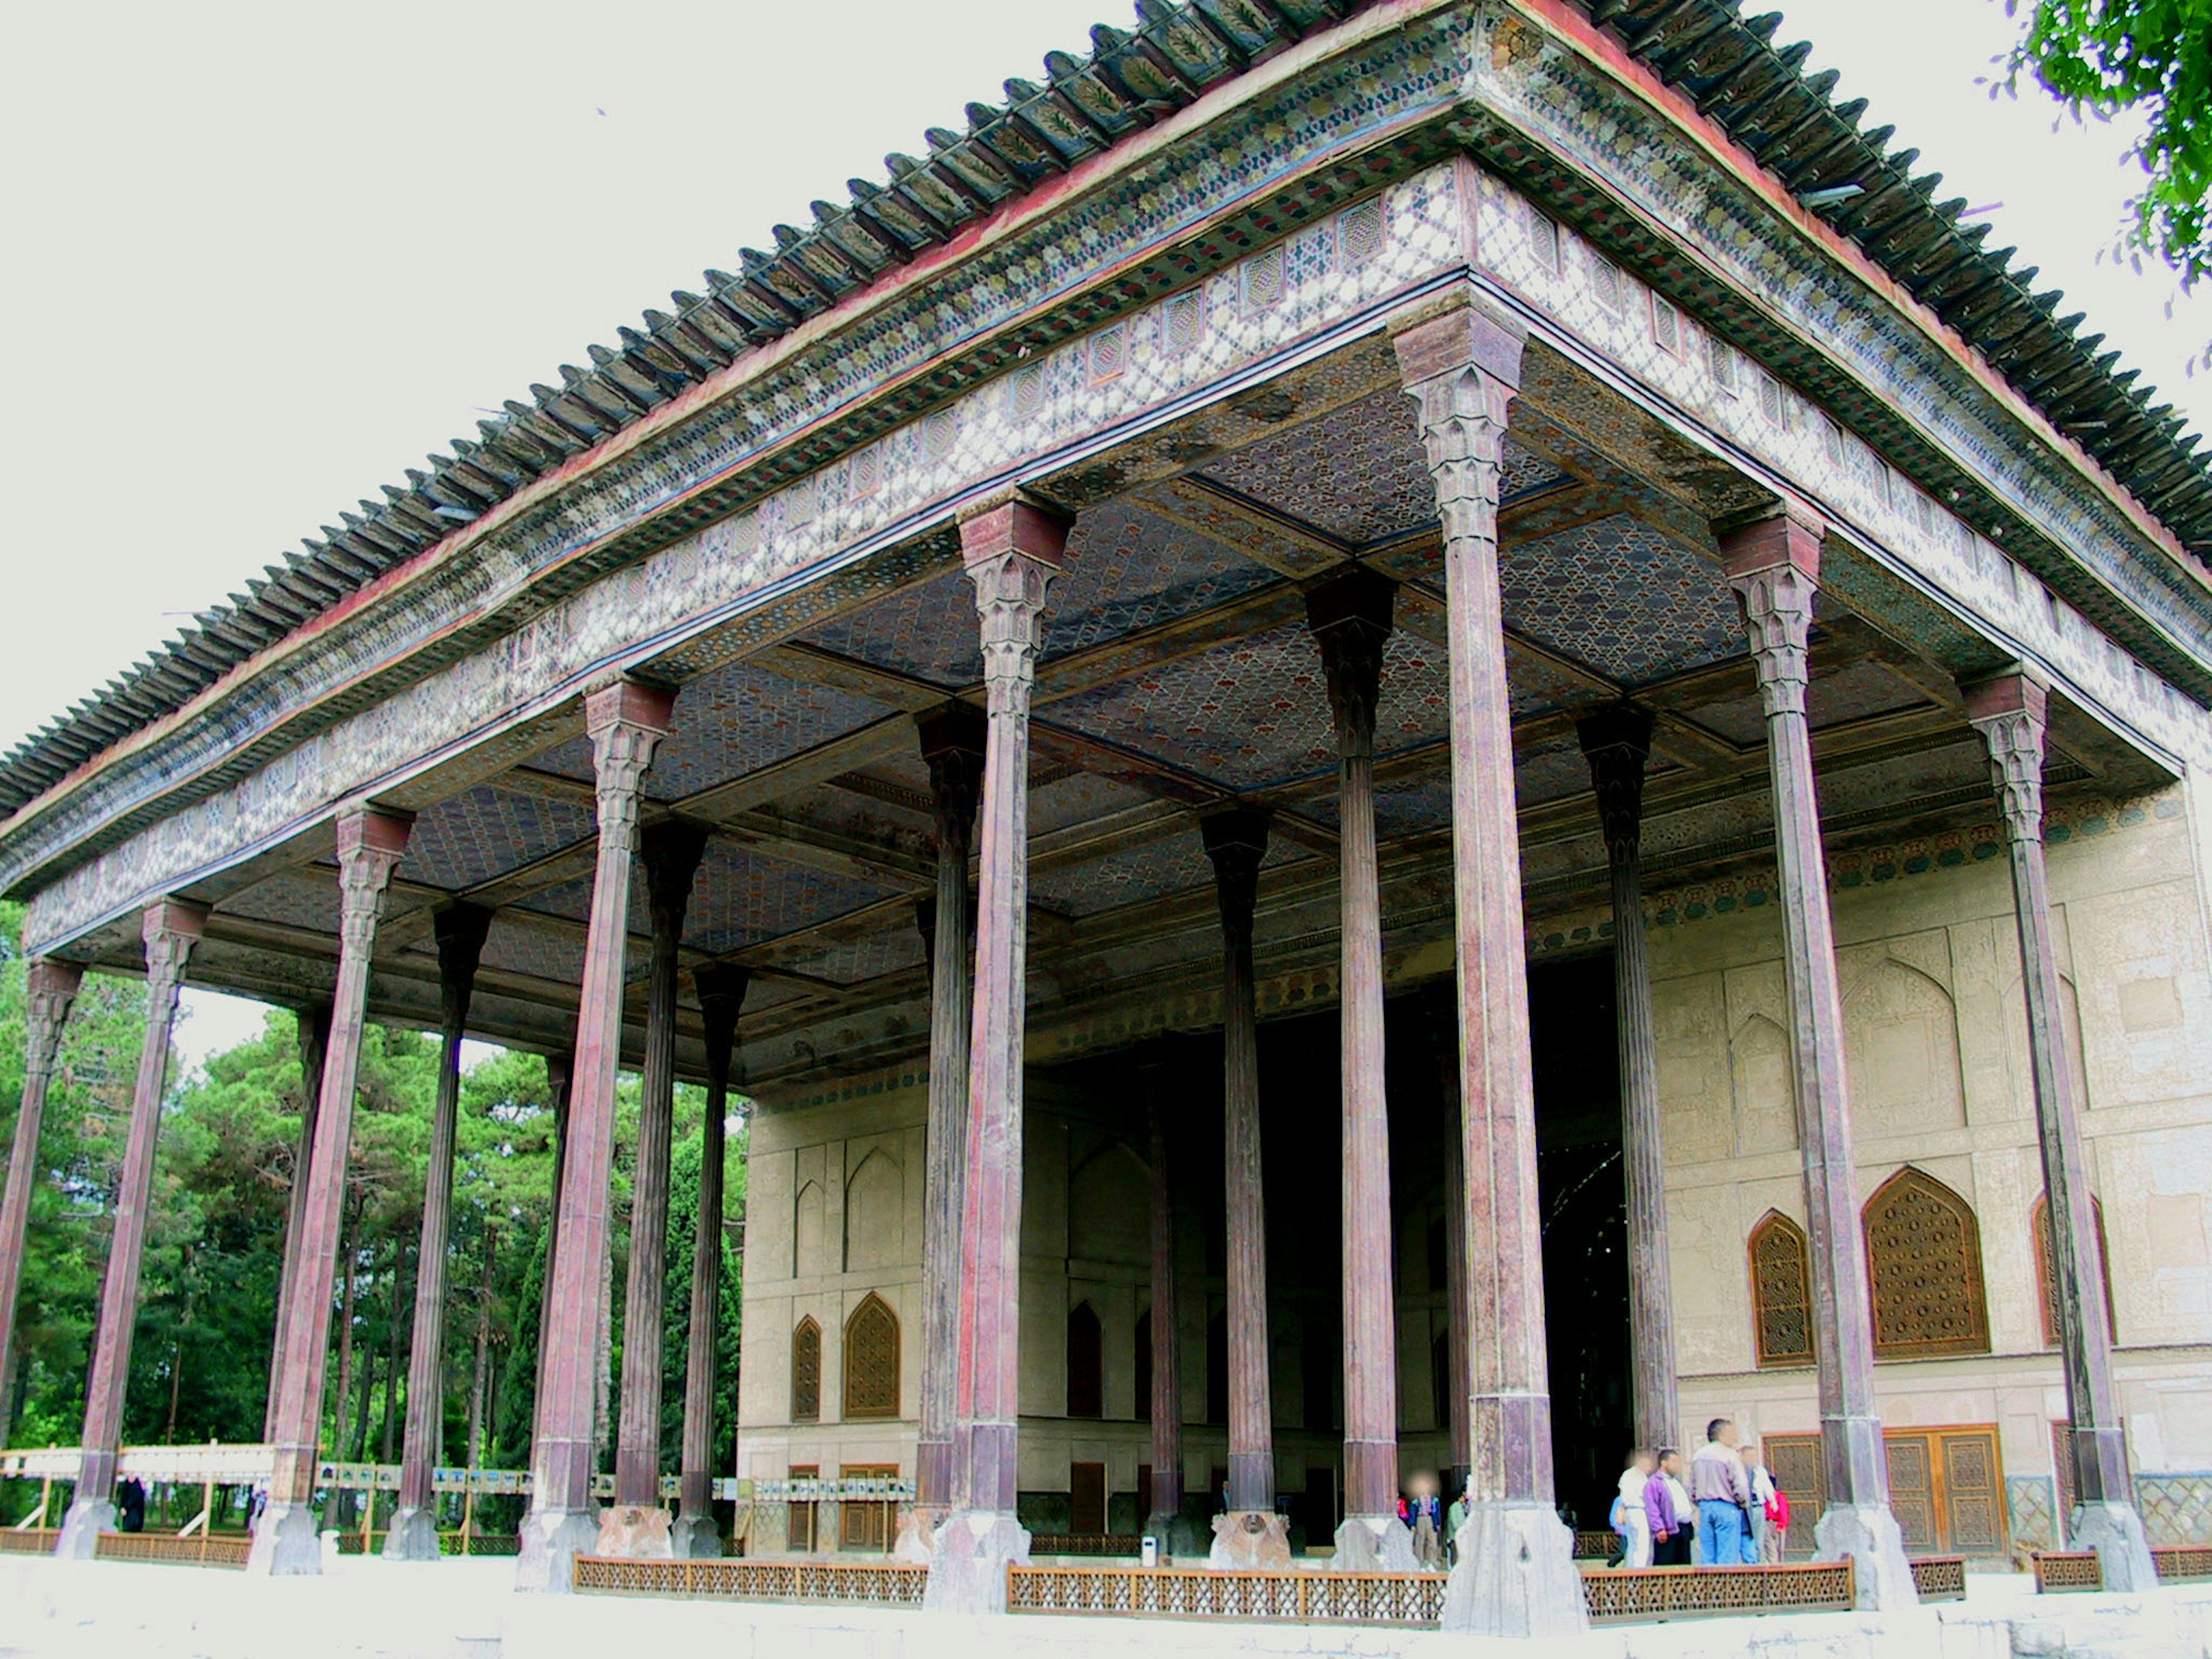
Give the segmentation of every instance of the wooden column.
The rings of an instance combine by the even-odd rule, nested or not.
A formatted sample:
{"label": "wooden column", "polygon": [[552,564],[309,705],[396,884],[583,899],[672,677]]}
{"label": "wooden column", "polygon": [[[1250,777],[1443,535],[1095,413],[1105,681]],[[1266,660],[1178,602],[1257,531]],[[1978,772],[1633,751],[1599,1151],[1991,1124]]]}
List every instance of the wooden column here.
{"label": "wooden column", "polygon": [[1340,764],[1340,997],[1342,1112],[1342,1237],[1345,1390],[1345,1519],[1337,1534],[1336,1566],[1350,1570],[1412,1570],[1410,1532],[1398,1521],[1396,1354],[1380,914],[1373,799],[1374,736],[1385,650],[1394,623],[1395,583],[1364,566],[1352,566],[1307,589],[1308,623],[1321,647],[1333,712]]}
{"label": "wooden column", "polygon": [[540,1340],[538,1371],[532,1419],[534,1430],[542,1405],[544,1359],[544,1334],[550,1328],[554,1261],[558,1244],[560,1205],[568,1139],[568,1111],[575,1062],[574,1046],[564,1054],[545,1056],[550,1109],[553,1120],[550,1180],[550,1206],[547,1222],[544,1265],[541,1273],[541,1302],[538,1327]]}
{"label": "wooden column", "polygon": [[724,1546],[712,1512],[713,1446],[719,1349],[720,1283],[724,1237],[724,1171],[732,1057],[741,1007],[750,981],[749,969],[722,964],[697,970],[694,979],[704,1024],[707,1084],[689,1321],[685,1403],[682,1436],[679,1510],[671,1537],[677,1556],[720,1559]]}
{"label": "wooden column", "polygon": [[427,1164],[409,1364],[400,1488],[382,1553],[388,1559],[435,1562],[441,1554],[434,1477],[444,1449],[445,1403],[443,1352],[453,1167],[460,1086],[460,1056],[475,977],[493,912],[478,906],[459,902],[441,906],[432,918],[441,973],[442,1053]]}
{"label": "wooden column", "polygon": [[663,690],[623,680],[587,696],[585,722],[593,744],[599,840],[578,1018],[577,1046],[559,1199],[559,1231],[552,1263],[551,1316],[541,1334],[543,1370],[532,1453],[533,1503],[523,1523],[516,1581],[518,1589],[557,1593],[571,1592],[574,1557],[595,1549],[600,1528],[591,1488],[599,1452],[595,1427],[599,1340],[609,1317],[610,1185],[612,1171],[630,886],[643,780],[658,744],[668,731],[673,696]]}
{"label": "wooden column", "polygon": [[1419,430],[1435,489],[1445,560],[1462,1097],[1464,1115],[1471,1364],[1469,1514],[1446,1598],[1445,1627],[1494,1635],[1548,1636],[1583,1629],[1586,1617],[1571,1534],[1555,1514],[1521,880],[1498,547],[1498,499],[1508,405],[1518,386],[1522,337],[1516,325],[1462,295],[1451,307],[1399,331],[1395,343],[1403,380],[1419,410]]}
{"label": "wooden column", "polygon": [[289,1322],[307,1198],[314,1141],[318,1126],[322,1073],[327,1052],[331,1012],[330,1003],[320,1001],[301,1006],[295,1013],[301,1074],[301,1121],[288,1204],[286,1229],[277,1291],[263,1437],[264,1443],[273,1439],[279,1373],[289,1346]]}
{"label": "wooden column", "polygon": [[1636,1443],[1655,1449],[1682,1443],[1678,1401],[1656,1036],[1641,887],[1640,830],[1643,785],[1653,722],[1648,711],[1624,704],[1582,720],[1577,733],[1589,763],[1608,857],[1613,915],[1617,1043],[1626,1206],[1631,1323],[1631,1398]]}
{"label": "wooden column", "polygon": [[1859,1212],[1842,1014],[1807,717],[1808,648],[1824,526],[1809,516],[1787,511],[1723,530],[1718,538],[1727,574],[1740,599],[1765,715],[1799,1139],[1804,1170],[1826,1499],[1815,1536],[1823,1559],[1853,1558],[1860,1606],[1886,1608],[1917,1601],[1897,1523],[1888,1504],[1886,1451],[1875,1396],[1869,1289]]}
{"label": "wooden column", "polygon": [[1992,783],[2008,832],[2027,1021],[2029,1058],[2051,1231],[2061,1351],[2070,1425],[2067,1444],[2073,1468],[2077,1508],[2060,1519],[2070,1547],[2097,1552],[2108,1591],[2131,1592],[2154,1588],[2157,1577],[2134,1496],[2112,1364],[2111,1317],[2051,927],[2043,832],[2042,793],[2047,724],[2047,689],[2024,672],[2016,672],[1967,688],[1966,712],[1987,744]]}
{"label": "wooden column", "polygon": [[342,813],[337,825],[341,934],[339,959],[297,1262],[285,1323],[287,1348],[280,1361],[269,1501],[254,1537],[248,1570],[283,1576],[319,1574],[322,1547],[313,1503],[319,1456],[322,1400],[331,1327],[330,1309],[342,1236],[351,1128],[371,961],[391,876],[406,846],[410,820],[401,814],[356,806]]}
{"label": "wooden column", "polygon": [[665,1278],[680,943],[691,886],[706,844],[707,831],[698,824],[671,820],[646,830],[641,841],[652,930],[646,1030],[624,1308],[623,1354],[614,1508],[607,1516],[599,1545],[601,1553],[662,1557],[672,1553],[669,1514],[660,1500],[660,1438],[664,1364]]}
{"label": "wooden column", "polygon": [[930,975],[931,1038],[924,1202],[922,1343],[915,1509],[922,1535],[903,1540],[906,1553],[918,1555],[953,1501],[953,1428],[957,1374],[963,1205],[972,1006],[972,949],[969,863],[986,748],[986,719],[968,705],[952,704],[921,719],[921,747],[930,772],[934,804],[938,861],[935,894],[923,917]]}
{"label": "wooden column", "polygon": [[1226,1513],[1214,1517],[1211,1561],[1216,1567],[1243,1569],[1289,1565],[1286,1524],[1275,1510],[1265,1219],[1253,932],[1258,872],[1266,852],[1268,822],[1264,811],[1232,809],[1201,819],[1202,842],[1213,866],[1223,944],[1223,1098],[1228,1372],[1228,1493]]}
{"label": "wooden column", "polygon": [[1446,1414],[1457,1490],[1463,1490],[1472,1458],[1469,1409],[1472,1388],[1468,1308],[1469,1271],[1466,1254],[1465,1122],[1460,1099],[1461,1078],[1457,990],[1454,983],[1424,999],[1437,1071],[1443,1126],[1443,1214],[1445,1224],[1445,1288],[1448,1399]]}
{"label": "wooden column", "polygon": [[979,824],[979,884],[960,1274],[960,1332],[954,1420],[954,1513],[938,1531],[927,1599],[932,1607],[970,1613],[1005,1609],[1007,1562],[1028,1559],[1028,1534],[1014,1518],[1018,1420],[1018,1341],[1027,889],[1029,718],[1047,588],[1064,557],[1068,527],[1065,520],[1024,497],[976,512],[961,523],[964,561],[979,606],[988,730]]}
{"label": "wooden column", "polygon": [[3,1197],[0,1197],[0,1447],[6,1446],[17,1349],[12,1335],[27,1243],[29,1214],[40,1165],[38,1151],[44,1110],[67,1016],[79,988],[83,970],[74,963],[41,956],[27,964],[25,988],[24,1081],[12,1138]]}
{"label": "wooden column", "polygon": [[1183,1481],[1179,1304],[1168,1096],[1173,1069],[1165,1048],[1156,1044],[1139,1064],[1147,1116],[1150,1164],[1150,1267],[1152,1367],[1150,1399],[1152,1491],[1151,1513],[1142,1519],[1145,1531],[1153,1535],[1164,1559],[1194,1552],[1196,1539],[1182,1514]]}

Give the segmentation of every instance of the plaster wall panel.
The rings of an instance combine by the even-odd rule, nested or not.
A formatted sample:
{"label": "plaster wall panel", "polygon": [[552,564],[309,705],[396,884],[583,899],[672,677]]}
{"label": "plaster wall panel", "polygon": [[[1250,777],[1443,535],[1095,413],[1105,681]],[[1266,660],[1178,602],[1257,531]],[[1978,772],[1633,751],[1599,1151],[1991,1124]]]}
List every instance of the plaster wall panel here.
{"label": "plaster wall panel", "polygon": [[745,1206],[745,1303],[750,1309],[754,1287],[789,1280],[793,1257],[793,1223],[796,1194],[796,1154],[789,1150],[763,1149],[763,1142],[774,1139],[768,1123],[757,1120],[748,1155]]}
{"label": "plaster wall panel", "polygon": [[1654,1009],[1663,1144],[1669,1164],[1698,1164],[1726,1156],[1728,1138],[1723,985],[1718,974],[1671,980],[1655,986]]}
{"label": "plaster wall panel", "polygon": [[2008,1125],[2024,1127],[2033,1122],[2033,1086],[2027,1061],[2027,1024],[2016,933],[2009,918],[1969,917],[1949,928],[1961,1085],[1966,1121],[1978,1129]]}
{"label": "plaster wall panel", "polygon": [[2208,986],[2201,930],[2196,926],[2195,884],[2179,880],[2068,901],[2066,910],[2087,1056],[2092,1111],[2212,1092],[2212,986]]}
{"label": "plaster wall panel", "polygon": [[1070,1177],[1068,1255],[1083,1262],[1143,1266],[1149,1261],[1149,1172],[1144,1162],[1125,1144],[1117,1139],[1103,1142],[1077,1168]]}
{"label": "plaster wall panel", "polygon": [[2001,1352],[2031,1353],[2043,1350],[2042,1303],[2030,1217],[2044,1189],[2040,1158],[2033,1143],[1985,1148],[1974,1157],[1974,1202],[1980,1227],[1984,1279],[1993,1349]]}
{"label": "plaster wall panel", "polygon": [[1668,1228],[1679,1368],[1685,1375],[1739,1369],[1749,1364],[1748,1308],[1738,1193],[1732,1186],[1711,1186],[1669,1191]]}
{"label": "plaster wall panel", "polygon": [[2097,1148],[2121,1336],[2128,1343],[2212,1341],[2212,1137],[2200,1128],[2103,1138]]}
{"label": "plaster wall panel", "polygon": [[1024,1125],[1021,1233],[1025,1267],[1029,1258],[1052,1258],[1063,1273],[1068,1243],[1069,1153],[1070,1127],[1066,1118],[1031,1109],[1025,1115]]}
{"label": "plaster wall panel", "polygon": [[1950,967],[1948,939],[1940,929],[1838,951],[1847,1048],[1846,1062],[1856,1133],[1862,1152],[1887,1142],[1965,1126],[1966,1118],[1956,1007],[1949,989]]}
{"label": "plaster wall panel", "polygon": [[789,1296],[765,1295],[746,1297],[743,1330],[744,1361],[738,1371],[738,1407],[740,1425],[784,1423],[789,1421],[789,1378],[790,1334],[798,1319]]}
{"label": "plaster wall panel", "polygon": [[902,1137],[889,1134],[848,1143],[854,1163],[846,1181],[843,1210],[843,1267],[848,1273],[860,1273],[908,1267],[916,1257],[918,1242],[907,1237],[906,1172],[898,1157]]}
{"label": "plaster wall panel", "polygon": [[1781,961],[1771,958],[1732,969],[1725,977],[1723,1016],[1725,1037],[1726,1094],[1731,1121],[1729,1150],[1743,1158],[1795,1151],[1797,1145],[1793,1058],[1789,1038],[1786,989]]}
{"label": "plaster wall panel", "polygon": [[[1064,1419],[1066,1409],[1066,1326],[1072,1301],[1064,1261],[1044,1267],[1033,1259],[1025,1262],[1021,1277],[1018,1354],[1020,1410],[1023,1415]],[[1024,1449],[1024,1484],[1028,1485],[1027,1451]]]}

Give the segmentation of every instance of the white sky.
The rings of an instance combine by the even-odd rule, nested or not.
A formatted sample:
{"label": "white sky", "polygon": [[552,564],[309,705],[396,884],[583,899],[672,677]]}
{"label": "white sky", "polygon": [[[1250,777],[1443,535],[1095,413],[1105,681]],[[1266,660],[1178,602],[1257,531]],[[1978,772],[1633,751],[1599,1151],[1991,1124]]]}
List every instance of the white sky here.
{"label": "white sky", "polygon": [[[963,127],[962,106],[1014,75],[1041,81],[1044,50],[1085,51],[1091,21],[1130,22],[1128,0],[849,0],[800,7],[755,0],[632,0],[620,9],[568,0],[392,0],[348,6],[125,3],[14,7],[0,40],[0,315],[14,319],[0,417],[1,747],[12,743],[158,643],[269,562],[526,389],[714,266],[726,269],[854,175],[878,180],[887,150],[925,153],[925,126]],[[1992,104],[1978,83],[2011,35],[1996,0],[1790,0],[1780,40],[1808,38],[1856,94],[1975,205],[2002,201],[1990,245],[2014,244],[2179,406],[2212,426],[2212,386],[2182,368],[2212,337],[2212,304],[2201,297],[2167,314],[2172,277],[2104,262],[2129,187],[2114,131],[2052,130],[2055,108],[2039,94]],[[258,1028],[259,1011],[197,993],[179,1042],[194,1059]]]}

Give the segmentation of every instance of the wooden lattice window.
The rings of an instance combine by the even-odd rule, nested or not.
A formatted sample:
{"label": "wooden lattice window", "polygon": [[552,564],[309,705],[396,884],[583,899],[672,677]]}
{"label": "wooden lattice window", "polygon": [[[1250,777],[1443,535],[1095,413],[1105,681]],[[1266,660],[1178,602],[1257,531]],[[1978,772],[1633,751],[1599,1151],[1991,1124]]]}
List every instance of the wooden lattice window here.
{"label": "wooden lattice window", "polygon": [[844,1415],[848,1419],[895,1418],[899,1414],[900,1336],[897,1318],[878,1297],[872,1293],[857,1308],[846,1325],[844,1352]]}
{"label": "wooden lattice window", "polygon": [[1815,1360],[1808,1244],[1805,1232],[1790,1217],[1771,1210],[1755,1225],[1749,1240],[1749,1255],[1758,1364],[1761,1368],[1808,1365]]}
{"label": "wooden lattice window", "polygon": [[[2060,1331],[2053,1236],[2047,1195],[2039,1198],[2031,1214],[2031,1230],[2036,1263],[2044,1346],[2057,1347]],[[2109,1340],[2117,1344],[2117,1315],[2109,1264],[2109,1254],[2101,1202],[2091,1198],[2095,1245],[2104,1290]]]}
{"label": "wooden lattice window", "polygon": [[1078,1304],[1067,1316],[1066,1335],[1066,1414],[1069,1418],[1096,1419],[1103,1417],[1103,1332],[1097,1314],[1087,1300]]}
{"label": "wooden lattice window", "polygon": [[1862,1215],[1871,1285],[1876,1357],[1892,1358],[1987,1352],[1990,1346],[1978,1224],[1966,1200],[1936,1178],[1908,1165],[1886,1182],[1867,1202]]}
{"label": "wooden lattice window", "polygon": [[793,1331],[791,1352],[791,1416],[793,1422],[815,1422],[820,1418],[822,1345],[820,1327],[813,1318],[804,1318]]}

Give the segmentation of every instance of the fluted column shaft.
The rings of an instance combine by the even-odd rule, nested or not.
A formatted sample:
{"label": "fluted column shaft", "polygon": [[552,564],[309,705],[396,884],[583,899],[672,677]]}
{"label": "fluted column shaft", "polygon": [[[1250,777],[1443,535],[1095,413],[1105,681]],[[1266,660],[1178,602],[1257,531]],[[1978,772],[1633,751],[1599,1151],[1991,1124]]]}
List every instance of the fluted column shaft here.
{"label": "fluted column shaft", "polygon": [[2154,1587],[2156,1579],[2135,1501],[2112,1369],[2110,1313],[2063,1007],[2063,992],[2051,928],[2043,829],[2043,783],[2047,725],[2047,690],[2025,673],[2014,672],[1968,689],[1967,712],[1988,748],[1992,785],[2008,832],[2027,1023],[2029,1069],[2034,1094],[2056,1283],[2059,1342],[2069,1409],[2068,1454],[2072,1460],[2078,1516],[2059,1517],[2070,1543],[2098,1551],[2107,1589],[2133,1591]]}
{"label": "fluted column shaft", "polygon": [[1631,1396],[1636,1442],[1654,1449],[1680,1443],[1680,1428],[1656,1034],[1641,885],[1640,838],[1643,785],[1653,722],[1648,712],[1625,705],[1583,720],[1578,732],[1589,767],[1608,858],[1613,913],[1616,1024],[1627,1224],[1631,1335]]}
{"label": "fluted column shaft", "polygon": [[545,1354],[544,1334],[550,1327],[554,1263],[558,1246],[560,1205],[567,1149],[568,1104],[574,1068],[574,1047],[566,1053],[545,1057],[552,1123],[550,1199],[538,1329],[539,1335],[539,1364],[534,1389],[532,1420],[534,1429],[542,1404]]}
{"label": "fluted column shaft", "polygon": [[589,694],[585,720],[593,745],[599,842],[578,1015],[577,1046],[564,1149],[549,1320],[544,1328],[538,1416],[533,1443],[532,1508],[524,1522],[517,1588],[560,1593],[570,1590],[573,1558],[595,1546],[599,1528],[591,1488],[597,1460],[595,1376],[599,1336],[609,1316],[610,1213],[630,888],[643,781],[658,744],[669,729],[672,696],[657,689],[625,680]]}
{"label": "fluted column shaft", "polygon": [[689,1316],[685,1404],[682,1434],[679,1512],[677,1522],[676,1553],[719,1558],[722,1545],[711,1513],[713,1450],[724,1224],[726,1142],[732,1051],[750,971],[740,966],[700,969],[694,977],[704,1024],[707,1085]]}
{"label": "fluted column shaft", "polygon": [[697,824],[672,821],[647,829],[641,839],[652,929],[644,1062],[641,1083],[638,1145],[633,1183],[615,1499],[618,1506],[659,1504],[660,1425],[663,1389],[665,1303],[680,944],[691,886],[706,844],[706,831]]}
{"label": "fluted column shaft", "polygon": [[1267,1277],[1267,1251],[1253,933],[1258,872],[1266,852],[1268,823],[1264,812],[1236,810],[1207,816],[1200,823],[1204,844],[1213,866],[1223,943],[1223,1066],[1225,1272],[1228,1369],[1228,1510],[1233,1516],[1255,1512],[1272,1516],[1275,1498]]}
{"label": "fluted column shaft", "polygon": [[82,969],[73,963],[40,956],[27,964],[25,989],[24,1080],[11,1143],[4,1194],[0,1196],[0,1448],[7,1445],[15,1347],[15,1318],[27,1245],[29,1215],[39,1167],[39,1145],[45,1107],[67,1016],[80,988]]}
{"label": "fluted column shaft", "polygon": [[440,1554],[434,1483],[434,1469],[442,1458],[445,1411],[443,1357],[453,1169],[460,1085],[460,1058],[475,975],[493,913],[481,907],[458,902],[441,907],[432,921],[441,969],[441,1064],[426,1168],[423,1209],[420,1230],[399,1494],[383,1553],[392,1559],[436,1560]]}
{"label": "fluted column shaft", "polygon": [[1164,1055],[1154,1054],[1142,1064],[1150,1156],[1150,1259],[1152,1368],[1150,1402],[1152,1487],[1151,1514],[1143,1519],[1146,1529],[1154,1533],[1164,1553],[1173,1549],[1174,1522],[1182,1516],[1183,1476],[1179,1312],[1168,1108],[1169,1068]]}
{"label": "fluted column shaft", "polygon": [[249,1566],[257,1571],[283,1575],[319,1573],[320,1542],[312,1504],[319,1459],[321,1408],[331,1327],[331,1304],[341,1241],[352,1120],[373,951],[392,874],[406,847],[410,820],[397,813],[356,807],[342,814],[337,825],[340,900],[340,953],[300,1240],[273,1422],[270,1501],[256,1534]]}
{"label": "fluted column shaft", "polygon": [[957,1378],[961,1260],[972,1000],[969,861],[986,751],[986,718],[965,705],[951,705],[921,720],[920,737],[933,791],[938,860],[936,888],[925,928],[930,963],[931,1037],[924,1201],[922,1356],[916,1462],[916,1503],[925,1513],[942,1512],[953,1500],[953,1431]]}
{"label": "fluted column shaft", "polygon": [[301,1120],[287,1208],[287,1221],[275,1314],[263,1438],[272,1440],[280,1374],[289,1346],[289,1328],[305,1213],[310,1188],[309,1176],[319,1119],[322,1075],[330,1036],[331,1012],[328,1002],[314,1002],[297,1010],[297,1034],[301,1074]]}
{"label": "fluted column shaft", "polygon": [[1467,1255],[1464,1120],[1460,1098],[1461,1078],[1456,986],[1426,1000],[1426,1011],[1438,1079],[1443,1121],[1443,1214],[1445,1224],[1445,1290],[1448,1397],[1444,1411],[1455,1468],[1462,1484],[1471,1461],[1469,1407],[1472,1384],[1468,1310],[1469,1273]]}

